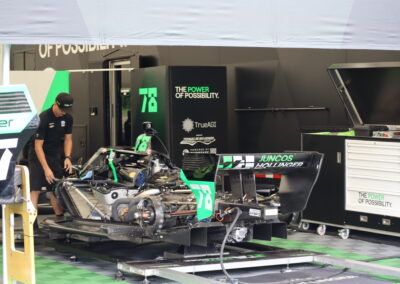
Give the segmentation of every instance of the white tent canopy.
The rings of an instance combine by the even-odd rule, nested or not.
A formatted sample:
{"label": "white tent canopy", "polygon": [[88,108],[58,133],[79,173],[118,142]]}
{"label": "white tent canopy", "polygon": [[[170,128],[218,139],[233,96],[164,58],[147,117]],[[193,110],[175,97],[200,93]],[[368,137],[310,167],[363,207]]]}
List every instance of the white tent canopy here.
{"label": "white tent canopy", "polygon": [[396,50],[400,48],[400,0],[305,0],[301,1],[287,0],[206,0],[198,1],[176,0],[114,0],[68,0],[64,1],[44,0],[0,0],[0,44],[113,44],[136,45],[227,46],[309,48],[371,49]]}

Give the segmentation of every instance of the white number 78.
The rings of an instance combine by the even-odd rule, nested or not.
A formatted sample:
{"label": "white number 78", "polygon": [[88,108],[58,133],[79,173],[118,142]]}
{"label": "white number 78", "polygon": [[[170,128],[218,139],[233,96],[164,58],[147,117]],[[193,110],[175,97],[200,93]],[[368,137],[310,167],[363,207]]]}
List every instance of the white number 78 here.
{"label": "white number 78", "polygon": [[18,138],[13,138],[9,139],[1,139],[0,142],[0,149],[5,149],[5,150],[0,160],[0,180],[5,180],[7,177],[8,171],[10,164],[11,159],[13,155],[11,151],[8,149],[15,148],[16,148],[18,143]]}

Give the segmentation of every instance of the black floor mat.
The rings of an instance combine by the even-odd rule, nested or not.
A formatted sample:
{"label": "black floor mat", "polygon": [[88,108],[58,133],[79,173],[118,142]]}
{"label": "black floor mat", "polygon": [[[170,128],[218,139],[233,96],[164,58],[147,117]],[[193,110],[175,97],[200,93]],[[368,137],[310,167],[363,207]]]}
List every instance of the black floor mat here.
{"label": "black floor mat", "polygon": [[295,270],[291,272],[277,273],[268,273],[255,276],[239,278],[240,283],[249,283],[253,284],[260,283],[273,283],[278,284],[291,283],[303,283],[301,284],[310,283],[329,283],[352,284],[361,284],[388,283],[385,281],[377,280],[364,274],[363,275],[348,271],[344,270],[336,269],[328,267],[321,268],[303,269],[300,271]]}

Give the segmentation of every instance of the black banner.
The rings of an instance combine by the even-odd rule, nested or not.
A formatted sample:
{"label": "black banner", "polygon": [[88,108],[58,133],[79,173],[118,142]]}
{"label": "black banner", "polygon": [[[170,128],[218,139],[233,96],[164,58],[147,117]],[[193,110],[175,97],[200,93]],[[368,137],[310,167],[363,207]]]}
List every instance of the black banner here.
{"label": "black banner", "polygon": [[226,100],[227,96],[226,87],[226,67],[220,67],[200,66],[192,67],[180,66],[178,67],[170,67],[170,88],[172,123],[173,143],[172,147],[174,159],[180,167],[183,153],[217,153],[224,152],[226,148],[227,120],[226,115]]}

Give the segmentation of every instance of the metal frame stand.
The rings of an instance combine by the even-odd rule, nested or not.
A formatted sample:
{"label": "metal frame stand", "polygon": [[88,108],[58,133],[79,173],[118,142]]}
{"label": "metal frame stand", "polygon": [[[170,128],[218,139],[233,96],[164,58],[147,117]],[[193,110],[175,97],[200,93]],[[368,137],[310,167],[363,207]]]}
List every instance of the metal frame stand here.
{"label": "metal frame stand", "polygon": [[[8,45],[1,45],[0,52],[0,76],[0,85],[9,85],[10,62],[10,46]],[[3,283],[7,283],[7,258],[6,251],[3,249]],[[2,242],[3,248],[6,246],[6,237],[4,232],[5,230],[5,222],[3,217],[2,224],[2,230],[3,234]],[[2,216],[6,215],[5,214],[5,205],[2,205]]]}
{"label": "metal frame stand", "polygon": [[[33,224],[37,216],[37,212],[30,200],[29,169],[25,166],[16,166],[21,170],[22,180],[22,190],[23,202],[19,203],[3,205],[3,240],[5,244],[3,247],[3,262],[7,264],[4,273],[7,279],[5,283],[12,283],[16,281],[28,284],[36,284],[35,272],[34,249],[34,243]],[[15,245],[14,224],[14,217],[15,213],[21,215],[23,224],[23,251],[16,249]]]}
{"label": "metal frame stand", "polygon": [[[315,262],[344,267],[374,273],[383,274],[389,276],[400,277],[400,269],[359,261],[341,259],[315,253],[297,250],[285,250],[277,252],[270,252],[263,257],[261,252],[253,252],[253,254],[246,253],[232,257],[225,258],[224,265],[226,269],[232,269],[255,268],[283,265],[298,264]],[[117,267],[119,274],[123,275],[123,273],[134,274],[144,276],[144,283],[151,283],[147,278],[151,276],[155,276],[187,284],[216,284],[221,282],[209,278],[193,275],[198,272],[221,271],[221,267],[219,262],[219,258],[212,259],[206,258],[192,258],[194,259],[172,260],[136,261],[118,262]]]}
{"label": "metal frame stand", "polygon": [[[117,262],[117,268],[119,272],[140,275],[145,277],[144,283],[149,283],[147,277],[154,276],[176,281],[180,283],[195,284],[222,283],[212,279],[194,275],[194,273],[216,271],[221,271],[221,267],[219,261],[219,257],[210,258],[208,255],[207,257],[199,257],[187,258],[178,260],[174,259],[155,260],[147,261],[139,261]],[[243,252],[224,257],[224,265],[226,269],[233,269],[256,268],[280,265],[287,265],[314,262],[315,253],[298,250],[260,251],[247,250],[243,250]]]}

